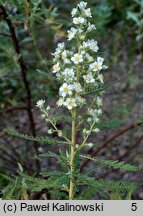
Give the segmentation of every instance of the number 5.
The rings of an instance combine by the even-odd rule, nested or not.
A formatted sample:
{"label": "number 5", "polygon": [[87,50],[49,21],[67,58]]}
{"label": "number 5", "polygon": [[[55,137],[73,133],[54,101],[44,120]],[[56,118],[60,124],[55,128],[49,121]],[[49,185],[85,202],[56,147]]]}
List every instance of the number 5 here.
{"label": "number 5", "polygon": [[132,211],[136,211],[137,209],[137,203],[132,203],[131,209]]}

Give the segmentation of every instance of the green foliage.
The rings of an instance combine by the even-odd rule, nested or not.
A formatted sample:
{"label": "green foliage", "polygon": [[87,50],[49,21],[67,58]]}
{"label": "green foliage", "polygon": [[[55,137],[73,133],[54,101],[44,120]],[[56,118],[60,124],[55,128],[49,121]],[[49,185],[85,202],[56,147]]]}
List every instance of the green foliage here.
{"label": "green foliage", "polygon": [[20,199],[21,195],[22,197],[23,191],[23,190],[21,186],[20,178],[18,176],[14,182],[14,179],[12,183],[11,181],[7,186],[7,187],[4,188],[3,191],[4,194],[2,198],[4,200],[12,200],[16,199],[16,200]]}
{"label": "green foliage", "polygon": [[5,129],[4,131],[8,134],[12,136],[17,137],[28,140],[38,142],[45,144],[55,144],[59,141],[57,141],[53,139],[51,139],[47,137],[35,137],[26,135],[22,133],[20,133],[11,129]]}
{"label": "green foliage", "polygon": [[102,84],[101,83],[96,86],[93,88],[93,87],[88,89],[87,93],[92,94],[100,94],[101,91],[103,91],[109,87],[113,84],[118,82],[119,80],[119,78],[115,78],[115,79],[106,83]]}
{"label": "green foliage", "polygon": [[85,189],[83,189],[79,196],[75,199],[80,200],[89,200],[94,197],[97,193],[98,192],[97,188],[90,186],[86,186]]}
{"label": "green foliage", "polygon": [[117,128],[123,125],[125,123],[123,121],[119,120],[107,120],[107,121],[96,124],[98,125],[95,126],[101,129],[106,128],[110,128],[108,129],[113,128]]}
{"label": "green foliage", "polygon": [[116,160],[115,161],[109,160],[104,160],[96,158],[94,158],[90,156],[86,155],[88,156],[84,155],[80,155],[80,157],[94,161],[98,164],[100,164],[100,166],[107,166],[114,169],[121,169],[125,171],[129,171],[134,172],[139,171],[139,168],[137,167],[124,162],[120,162]]}
{"label": "green foliage", "polygon": [[68,166],[69,162],[66,155],[63,151],[60,151],[60,155],[56,154],[57,153],[51,152],[49,151],[48,153],[44,153],[39,155],[41,157],[53,157],[57,159],[59,164],[60,164],[63,169],[65,172],[68,171]]}
{"label": "green foliage", "polygon": [[121,181],[109,181],[101,180],[99,181],[103,184],[103,188],[104,187],[108,190],[120,192],[124,192],[125,194],[125,192],[134,191],[139,188],[140,185],[136,183],[132,183]]}
{"label": "green foliage", "polygon": [[97,180],[92,177],[88,177],[88,176],[82,174],[78,174],[77,176],[76,174],[77,180],[77,184],[83,185],[87,185],[88,187],[88,189],[86,188],[83,190],[78,198],[79,199],[90,199],[98,193],[103,195],[105,191],[109,192],[110,191],[115,193],[119,195],[121,193],[133,192],[134,191],[138,188],[139,188],[139,184],[135,183],[131,183],[122,181],[111,181],[101,180]]}
{"label": "green foliage", "polygon": [[[143,0],[135,0],[133,1],[137,4],[134,5],[134,9],[133,7],[131,12],[131,10],[127,12],[127,18],[131,20],[135,23],[136,27],[136,32],[137,36],[136,38],[138,41],[142,39],[143,37],[143,26],[142,28],[143,20]],[[137,12],[136,9],[139,5],[139,9]]]}
{"label": "green foliage", "polygon": [[70,123],[71,121],[71,117],[69,115],[65,115],[61,113],[56,113],[54,117],[54,121],[56,122],[64,120],[66,122]]}

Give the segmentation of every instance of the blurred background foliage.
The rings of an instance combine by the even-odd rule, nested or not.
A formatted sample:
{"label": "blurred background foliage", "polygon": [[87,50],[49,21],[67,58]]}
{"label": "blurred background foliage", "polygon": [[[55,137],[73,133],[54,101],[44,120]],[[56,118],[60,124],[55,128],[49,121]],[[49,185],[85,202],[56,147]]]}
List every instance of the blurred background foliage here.
{"label": "blurred background foliage", "polygon": [[[101,54],[105,57],[109,70],[106,75],[106,79],[111,81],[118,77],[120,81],[113,88],[111,87],[105,98],[105,113],[106,117],[115,116],[125,119],[127,125],[135,123],[142,118],[142,105],[141,103],[143,96],[141,89],[143,83],[142,79],[143,41],[143,0],[117,0],[89,0],[88,3],[92,10],[93,17],[93,21],[97,28],[95,38],[100,42]],[[55,101],[54,97],[57,97],[58,85],[51,73],[52,63],[52,57],[51,53],[55,50],[56,44],[66,39],[66,30],[72,25],[71,20],[71,9],[79,2],[75,0],[18,0],[1,0],[0,3],[4,7],[8,17],[14,28],[20,50],[26,70],[26,78],[29,85],[31,96],[31,110],[34,116],[35,129],[35,133],[46,132],[45,126],[37,116],[37,112],[34,107],[36,101],[42,98],[46,99],[51,106]],[[0,8],[0,114],[1,120],[0,124],[1,130],[0,152],[1,168],[0,185],[5,185],[7,181],[11,180],[4,175],[10,173],[17,168],[17,162],[20,162],[27,172],[33,168],[33,159],[35,159],[31,144],[24,143],[18,144],[19,140],[8,138],[3,132],[3,128],[12,126],[17,129],[21,129],[26,133],[32,133],[29,129],[29,121],[24,110],[26,110],[27,95],[18,59],[19,57],[15,51],[11,33],[8,25],[3,16],[2,10]],[[135,145],[137,139],[141,138],[140,143],[142,142],[142,129],[135,129],[122,139],[114,143],[109,148],[110,153],[118,156],[119,150],[118,143],[124,143],[128,150],[127,158],[130,160],[131,153],[130,148]],[[108,129],[99,139],[102,141],[108,137]],[[139,153],[136,161],[142,163],[142,154],[139,148]],[[49,161],[49,166],[51,166],[52,161]],[[105,50],[104,54],[102,50]]]}

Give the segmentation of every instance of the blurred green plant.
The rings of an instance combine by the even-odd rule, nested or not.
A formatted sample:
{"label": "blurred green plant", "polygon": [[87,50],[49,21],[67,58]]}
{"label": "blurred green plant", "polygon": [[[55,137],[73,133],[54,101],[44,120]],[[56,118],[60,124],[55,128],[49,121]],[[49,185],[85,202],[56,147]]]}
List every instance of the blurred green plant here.
{"label": "blurred green plant", "polygon": [[127,18],[133,21],[135,25],[136,31],[136,36],[137,34],[136,39],[137,41],[141,41],[143,38],[143,0],[134,0],[135,4],[136,3],[132,8],[132,10],[127,12]]}

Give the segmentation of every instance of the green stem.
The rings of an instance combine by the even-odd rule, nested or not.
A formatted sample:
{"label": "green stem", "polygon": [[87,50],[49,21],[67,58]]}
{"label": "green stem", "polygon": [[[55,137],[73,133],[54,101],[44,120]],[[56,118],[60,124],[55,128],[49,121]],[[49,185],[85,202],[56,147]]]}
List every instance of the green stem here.
{"label": "green stem", "polygon": [[70,170],[71,174],[70,181],[69,196],[69,199],[73,199],[74,193],[74,178],[73,174],[74,170],[74,163],[75,149],[75,145],[76,129],[76,111],[74,108],[72,111],[72,138],[71,136],[72,140],[71,145],[70,160]]}
{"label": "green stem", "polygon": [[75,153],[79,152],[84,146],[86,143],[86,142],[91,134],[92,131],[94,127],[95,123],[94,121],[90,128],[89,133],[84,139],[82,143]]}
{"label": "green stem", "polygon": [[[58,133],[59,130],[58,129],[54,123],[49,117],[47,114],[48,113],[44,110],[42,110],[45,115],[47,116],[48,120],[54,128],[56,130],[54,131]],[[71,142],[66,136],[62,135],[62,139],[63,137],[70,145]]]}

